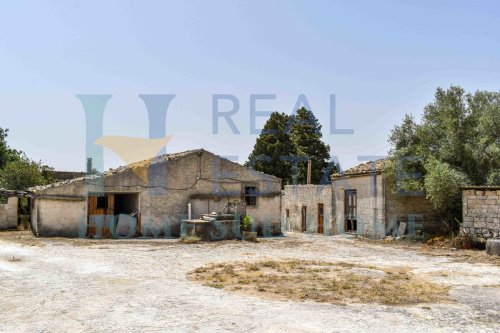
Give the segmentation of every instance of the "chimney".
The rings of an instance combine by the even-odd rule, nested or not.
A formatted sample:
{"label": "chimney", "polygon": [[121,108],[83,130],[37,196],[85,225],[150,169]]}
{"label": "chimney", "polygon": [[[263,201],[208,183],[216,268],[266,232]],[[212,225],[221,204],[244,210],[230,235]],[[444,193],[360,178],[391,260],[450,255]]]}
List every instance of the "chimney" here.
{"label": "chimney", "polygon": [[92,158],[87,158],[87,173],[90,174],[92,173]]}
{"label": "chimney", "polygon": [[308,185],[311,184],[311,178],[312,168],[312,164],[311,160],[308,160],[307,171],[307,183]]}

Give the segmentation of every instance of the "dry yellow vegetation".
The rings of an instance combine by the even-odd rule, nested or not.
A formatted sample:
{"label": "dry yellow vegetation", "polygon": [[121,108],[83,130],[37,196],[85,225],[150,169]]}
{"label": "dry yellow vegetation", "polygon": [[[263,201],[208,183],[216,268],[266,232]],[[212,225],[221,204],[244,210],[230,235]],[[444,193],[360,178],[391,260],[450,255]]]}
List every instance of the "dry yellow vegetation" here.
{"label": "dry yellow vegetation", "polygon": [[188,273],[190,279],[211,287],[252,295],[256,295],[266,298],[285,300],[312,300],[318,302],[327,302],[337,304],[360,303],[376,303],[390,305],[401,305],[442,302],[447,300],[448,288],[431,282],[417,276],[404,267],[392,268],[383,268],[340,262],[335,263],[329,262],[288,259],[286,260],[269,260],[252,263],[248,262],[241,262],[214,264],[198,268]]}

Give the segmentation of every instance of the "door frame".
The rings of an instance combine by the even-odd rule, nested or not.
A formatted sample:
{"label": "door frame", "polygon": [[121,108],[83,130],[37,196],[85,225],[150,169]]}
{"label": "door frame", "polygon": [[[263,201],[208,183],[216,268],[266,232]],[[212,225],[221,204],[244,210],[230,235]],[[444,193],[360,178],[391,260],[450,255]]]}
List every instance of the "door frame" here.
{"label": "door frame", "polygon": [[307,206],[302,206],[301,211],[301,222],[302,232],[308,231],[307,230]]}
{"label": "door frame", "polygon": [[324,232],[324,204],[322,203],[318,203],[318,212],[317,216],[318,220],[318,225],[317,232],[321,234],[325,233]]}
{"label": "door frame", "polygon": [[345,191],[344,210],[345,219],[344,220],[344,232],[349,233],[357,233],[357,189],[350,189]]}
{"label": "door frame", "polygon": [[[140,192],[89,192],[87,196],[87,230],[86,237],[94,237],[98,232],[96,225],[91,225],[90,220],[90,216],[101,215],[115,215],[116,196],[123,195],[137,195],[137,215],[136,236],[140,236],[141,232],[141,225]],[[115,227],[111,228],[104,220],[104,225],[101,226],[101,238],[110,238],[114,237]],[[104,196],[106,197],[106,208],[97,208],[97,197]]]}

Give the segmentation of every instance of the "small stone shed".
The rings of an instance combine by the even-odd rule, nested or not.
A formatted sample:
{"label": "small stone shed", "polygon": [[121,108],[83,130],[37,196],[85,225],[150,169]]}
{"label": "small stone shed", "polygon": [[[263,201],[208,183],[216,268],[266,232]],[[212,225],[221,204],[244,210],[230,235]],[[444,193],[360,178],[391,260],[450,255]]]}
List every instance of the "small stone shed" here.
{"label": "small stone shed", "polygon": [[395,235],[402,233],[412,234],[418,230],[425,232],[434,232],[439,226],[439,221],[430,201],[422,194],[418,195],[402,193],[395,195],[387,185],[382,173],[386,160],[379,160],[372,162],[364,163],[337,174],[332,175],[332,185],[299,185],[285,186],[283,201],[282,219],[288,230],[313,232],[331,235],[348,232],[367,237],[380,238],[390,234]]}
{"label": "small stone shed", "polygon": [[255,219],[255,229],[262,235],[281,234],[280,208],[281,200],[281,180],[273,176],[258,172],[202,149],[178,153],[167,154],[105,172],[104,175],[84,177],[50,185],[31,189],[34,196],[32,212],[32,229],[41,236],[92,237],[114,237],[121,219],[130,224],[125,236],[164,237],[176,237],[180,235],[181,221],[187,218],[190,203],[192,218],[198,218],[203,214],[215,212],[249,214]]}
{"label": "small stone shed", "polygon": [[475,186],[463,188],[462,193],[463,206],[462,207],[463,219],[462,232],[470,235],[474,238],[484,239],[495,238],[500,238],[500,186]]}
{"label": "small stone shed", "polygon": [[27,192],[0,189],[0,230],[12,229],[17,228],[18,224],[19,199],[27,195]]}

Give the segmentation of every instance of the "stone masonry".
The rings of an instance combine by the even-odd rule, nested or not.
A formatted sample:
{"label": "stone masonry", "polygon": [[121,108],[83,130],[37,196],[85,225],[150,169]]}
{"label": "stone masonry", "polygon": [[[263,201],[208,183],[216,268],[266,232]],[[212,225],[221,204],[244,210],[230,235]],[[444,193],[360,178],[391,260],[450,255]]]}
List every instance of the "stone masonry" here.
{"label": "stone masonry", "polygon": [[485,239],[492,238],[500,238],[500,187],[479,187],[475,188],[467,188],[462,191],[463,205],[463,231],[475,238],[481,238]]}

